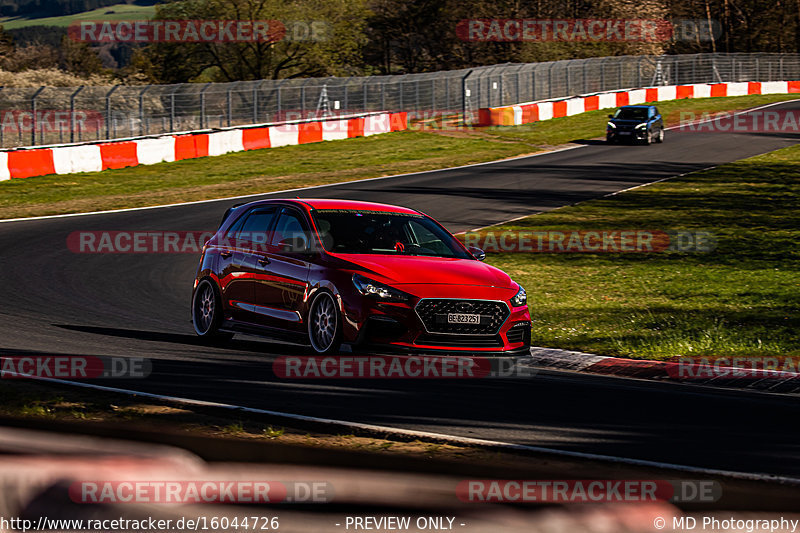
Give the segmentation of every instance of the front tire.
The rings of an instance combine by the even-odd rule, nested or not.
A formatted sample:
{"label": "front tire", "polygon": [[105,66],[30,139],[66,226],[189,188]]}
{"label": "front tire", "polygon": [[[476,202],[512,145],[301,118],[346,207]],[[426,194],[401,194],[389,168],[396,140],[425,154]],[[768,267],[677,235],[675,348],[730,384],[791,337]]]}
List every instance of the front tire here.
{"label": "front tire", "polygon": [[192,320],[195,331],[198,336],[209,341],[225,341],[230,340],[233,336],[231,333],[219,331],[223,321],[223,315],[219,293],[215,286],[207,279],[200,282],[194,294],[192,304]]}
{"label": "front tire", "polygon": [[332,293],[322,291],[317,294],[310,307],[307,323],[309,339],[313,349],[319,354],[329,354],[338,353],[341,344],[342,330],[342,323],[341,316]]}

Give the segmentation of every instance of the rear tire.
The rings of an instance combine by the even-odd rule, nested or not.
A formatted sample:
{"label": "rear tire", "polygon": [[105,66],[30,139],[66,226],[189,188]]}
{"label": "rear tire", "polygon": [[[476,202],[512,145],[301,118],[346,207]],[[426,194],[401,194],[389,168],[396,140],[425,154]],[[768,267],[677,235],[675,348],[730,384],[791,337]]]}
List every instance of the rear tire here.
{"label": "rear tire", "polygon": [[658,135],[655,140],[656,143],[662,143],[664,142],[665,134],[664,130],[662,127],[659,131]]}
{"label": "rear tire", "polygon": [[223,315],[220,296],[216,286],[207,279],[201,281],[194,293],[192,304],[192,320],[195,331],[197,335],[205,340],[216,342],[222,342],[230,340],[233,336],[231,333],[219,331],[223,321]]}
{"label": "rear tire", "polygon": [[309,338],[312,348],[319,354],[333,354],[338,353],[341,345],[342,329],[341,315],[336,304],[336,300],[330,292],[322,291],[316,295],[311,304],[307,321]]}

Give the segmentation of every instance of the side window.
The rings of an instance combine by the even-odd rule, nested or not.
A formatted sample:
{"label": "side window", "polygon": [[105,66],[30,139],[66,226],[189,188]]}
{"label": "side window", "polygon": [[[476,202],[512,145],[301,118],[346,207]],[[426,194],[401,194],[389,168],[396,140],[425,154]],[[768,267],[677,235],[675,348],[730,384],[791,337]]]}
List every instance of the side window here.
{"label": "side window", "polygon": [[272,223],[276,210],[273,206],[270,208],[255,208],[241,217],[230,229],[226,235],[228,239],[234,240],[237,244],[245,246],[254,245],[264,245],[268,240],[268,232]]}
{"label": "side window", "polygon": [[656,114],[655,109],[654,107],[650,107],[649,109],[648,107],[648,118],[652,118],[655,117]]}
{"label": "side window", "polygon": [[289,209],[284,209],[279,216],[278,221],[272,236],[271,244],[276,247],[280,242],[290,239],[298,238],[302,239],[303,246],[307,246],[309,242],[306,226],[299,213]]}

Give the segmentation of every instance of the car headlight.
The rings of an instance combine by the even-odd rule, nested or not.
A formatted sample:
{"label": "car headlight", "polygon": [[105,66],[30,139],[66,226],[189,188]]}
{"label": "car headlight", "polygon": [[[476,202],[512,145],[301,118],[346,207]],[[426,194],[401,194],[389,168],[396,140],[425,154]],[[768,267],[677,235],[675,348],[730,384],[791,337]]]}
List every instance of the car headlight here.
{"label": "car headlight", "polygon": [[362,295],[375,298],[384,301],[404,302],[410,300],[410,295],[404,292],[384,284],[377,282],[359,274],[354,274],[352,278],[354,284],[357,289]]}
{"label": "car headlight", "polygon": [[647,124],[648,123],[641,123],[636,126],[636,129],[645,128],[646,128]]}
{"label": "car headlight", "polygon": [[607,125],[607,129],[616,129],[616,125],[614,123],[610,122],[608,122]]}
{"label": "car headlight", "polygon": [[526,305],[527,301],[527,295],[525,289],[521,286],[519,286],[519,289],[515,296],[510,300],[513,306],[518,307]]}

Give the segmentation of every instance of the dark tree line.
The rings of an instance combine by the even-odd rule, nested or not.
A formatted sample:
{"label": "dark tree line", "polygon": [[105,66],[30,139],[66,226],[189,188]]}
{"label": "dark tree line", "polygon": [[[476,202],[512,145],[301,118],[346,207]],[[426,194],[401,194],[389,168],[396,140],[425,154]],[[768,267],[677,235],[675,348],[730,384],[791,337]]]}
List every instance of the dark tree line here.
{"label": "dark tree line", "polygon": [[[187,19],[213,19],[276,20],[322,23],[326,29],[324,39],[283,39],[272,42],[227,43],[160,43],[145,45],[109,44],[86,47],[64,42],[63,30],[44,27],[25,28],[2,34],[13,43],[0,48],[1,67],[18,70],[35,67],[36,49],[51,50],[37,59],[64,68],[101,69],[124,78],[131,75],[154,82],[199,82],[323,76],[344,76],[425,72],[510,62],[532,62],[612,55],[715,52],[800,52],[800,0],[575,0],[567,2],[560,0],[160,0],[155,17],[164,20]],[[659,42],[591,42],[569,41],[520,42],[474,42],[463,39],[455,29],[463,21],[473,19],[630,19],[665,20],[678,23],[677,30],[685,29],[684,20],[702,25],[707,31],[679,33]],[[115,4],[124,0],[0,0],[0,10],[41,14],[46,11],[72,12]]]}

